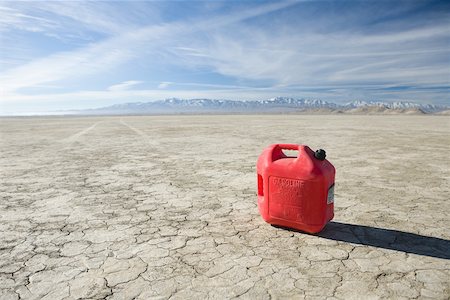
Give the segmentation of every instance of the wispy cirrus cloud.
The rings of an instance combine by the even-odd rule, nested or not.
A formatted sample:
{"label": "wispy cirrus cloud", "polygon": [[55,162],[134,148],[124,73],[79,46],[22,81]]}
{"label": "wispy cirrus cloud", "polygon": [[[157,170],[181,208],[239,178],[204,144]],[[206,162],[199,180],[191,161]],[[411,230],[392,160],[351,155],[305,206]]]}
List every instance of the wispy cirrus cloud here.
{"label": "wispy cirrus cloud", "polygon": [[158,85],[158,89],[165,89],[169,87],[172,83],[170,82],[162,82]]}
{"label": "wispy cirrus cloud", "polygon": [[160,25],[145,26],[124,32],[75,50],[57,53],[31,62],[9,70],[0,74],[0,80],[4,96],[23,88],[30,87],[45,83],[102,72],[122,64],[132,59],[144,56],[152,63],[152,57],[148,57],[148,53],[169,46],[177,38],[203,30],[216,28],[283,8],[293,4],[294,2],[263,5],[254,9],[250,9],[223,16],[195,21],[164,23]]}
{"label": "wispy cirrus cloud", "polygon": [[234,33],[217,34],[206,44],[193,43],[201,46],[186,48],[177,48],[173,50],[181,60],[193,65],[213,67],[219,74],[250,79],[270,79],[276,84],[289,85],[320,85],[338,84],[349,85],[357,83],[392,84],[448,84],[449,63],[442,63],[450,54],[450,48],[446,47],[450,33],[450,26],[440,25],[392,33],[374,34],[349,32],[341,33],[308,33],[296,35],[291,32],[284,34],[269,32],[256,28],[241,29],[239,34]]}
{"label": "wispy cirrus cloud", "polygon": [[99,43],[92,46],[85,47],[76,51],[58,53],[44,58],[38,59],[7,71],[0,74],[0,84],[3,95],[13,93],[22,88],[32,87],[70,77],[82,76],[100,70],[106,70],[131,57],[132,53],[124,48],[116,48],[112,47],[111,40],[103,43]]}
{"label": "wispy cirrus cloud", "polygon": [[144,82],[142,81],[133,80],[129,80],[121,83],[110,86],[109,86],[107,90],[110,91],[121,91],[128,90],[134,86],[139,84]]}
{"label": "wispy cirrus cloud", "polygon": [[4,6],[0,6],[0,32],[3,32],[14,29],[18,29],[26,31],[37,32],[44,32],[48,30],[57,26],[57,22],[51,20],[43,17],[40,17],[29,14],[27,12],[17,8],[8,7]]}
{"label": "wispy cirrus cloud", "polygon": [[[51,2],[0,4],[0,30],[2,34],[0,69],[1,102],[5,103],[65,99],[94,99],[101,101],[135,98],[152,100],[175,96],[182,98],[199,97],[212,98],[257,99],[279,95],[323,98],[338,101],[358,97],[365,99],[402,99],[441,103],[450,100],[448,94],[450,83],[450,23],[446,9],[450,7],[440,2],[433,3],[409,2],[404,5],[384,2],[379,4],[365,1],[355,1],[351,11],[340,2],[324,4],[320,1],[256,2],[218,2],[211,6],[201,2],[173,3],[171,2]],[[53,90],[48,86],[59,86]]]}
{"label": "wispy cirrus cloud", "polygon": [[[23,2],[20,1],[16,2],[7,2],[0,5],[0,31],[10,31],[16,29],[34,32],[40,32],[54,36],[75,35],[79,37],[83,37],[83,32],[97,32],[109,35],[121,33],[139,26],[139,23],[135,20],[140,17],[139,3],[132,2],[128,5],[126,14],[123,13],[123,7],[119,6],[120,2],[97,2],[93,1],[89,2],[81,1],[51,1]],[[153,19],[158,19],[156,11],[146,10],[146,17],[150,17]]]}

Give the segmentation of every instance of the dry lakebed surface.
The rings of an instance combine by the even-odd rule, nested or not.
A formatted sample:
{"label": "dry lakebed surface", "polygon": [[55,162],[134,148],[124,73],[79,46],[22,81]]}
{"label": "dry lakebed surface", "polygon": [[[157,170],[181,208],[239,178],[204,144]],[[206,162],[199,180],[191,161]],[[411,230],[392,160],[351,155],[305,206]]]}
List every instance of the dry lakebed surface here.
{"label": "dry lakebed surface", "polygon": [[[0,299],[77,299],[81,298],[130,299],[224,299],[237,297],[247,299],[407,299],[411,298],[450,299],[450,118],[442,116],[256,115],[215,116],[34,117],[0,119]],[[282,143],[305,143],[314,149],[323,148],[336,168],[335,217],[320,234],[314,235],[273,227],[263,221],[257,208],[255,164],[258,156],[267,144]]]}

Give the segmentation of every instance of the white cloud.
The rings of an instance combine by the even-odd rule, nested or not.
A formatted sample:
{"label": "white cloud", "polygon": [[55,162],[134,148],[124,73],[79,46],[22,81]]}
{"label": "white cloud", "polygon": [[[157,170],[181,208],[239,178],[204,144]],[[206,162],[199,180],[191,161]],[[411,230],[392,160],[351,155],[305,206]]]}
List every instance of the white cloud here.
{"label": "white cloud", "polygon": [[[91,31],[112,35],[136,28],[137,13],[139,4],[132,2],[126,4],[127,14],[123,13],[123,5],[117,3],[93,1],[89,2],[83,1],[48,1],[24,2],[19,1],[15,2],[5,2],[0,8],[0,30],[4,31],[11,30],[15,28],[22,30],[43,32],[49,35],[56,35],[60,37],[68,33],[72,34],[81,35],[82,31]],[[156,11],[149,12],[149,7],[146,7],[146,13],[153,19],[157,19]]]}
{"label": "white cloud", "polygon": [[71,77],[74,78],[101,70],[106,70],[130,58],[132,54],[129,50],[122,48],[114,48],[115,41],[106,41],[74,51],[56,54],[43,58],[35,60],[31,62],[9,70],[0,74],[0,85],[5,93],[13,92],[21,88],[31,87],[50,82],[54,82],[62,79]]}
{"label": "white cloud", "polygon": [[[88,2],[68,1],[58,2],[51,1],[40,3],[38,9],[63,17],[76,22],[78,24],[85,27],[90,30],[111,34],[123,32],[133,27],[131,22],[125,22],[124,18],[119,18],[118,12],[108,3],[94,2]],[[59,22],[66,22],[68,21],[63,19]]]}
{"label": "white cloud", "polygon": [[[175,37],[182,37],[199,31],[216,29],[222,26],[243,20],[293,5],[293,1],[284,3],[263,5],[252,9],[240,11],[233,14],[196,21],[187,21],[183,23],[172,23],[143,27],[118,34],[98,42],[70,51],[55,54],[34,60],[30,62],[8,70],[0,74],[0,84],[3,96],[16,92],[20,89],[60,80],[79,78],[87,75],[99,73],[116,67],[134,58],[140,57],[156,49],[166,49],[176,41]],[[146,63],[153,63],[150,59]]]}
{"label": "white cloud", "polygon": [[445,46],[445,39],[450,33],[448,26],[436,25],[428,28],[420,28],[392,33],[374,33],[370,34],[357,32],[325,33],[311,32],[307,31],[296,34],[292,28],[278,31],[249,27],[242,27],[224,32],[217,32],[206,44],[195,40],[190,43],[196,46],[172,48],[173,53],[179,57],[179,61],[193,68],[208,67],[223,75],[250,80],[271,80],[273,84],[284,85],[323,85],[338,84],[347,85],[359,83],[396,84],[426,85],[431,84],[448,84],[449,64],[443,64],[441,58],[450,54],[450,49]]}
{"label": "white cloud", "polygon": [[[399,28],[412,28],[408,24],[384,31],[332,30],[324,27],[319,30],[267,21],[267,27],[241,21],[291,6],[296,2],[275,2],[224,15],[185,19],[184,21],[139,27],[139,22],[133,22],[134,15],[118,18],[123,14],[108,5],[104,7],[98,2],[76,2],[68,4],[62,2],[36,5],[32,8],[48,14],[36,15],[25,4],[12,8],[0,9],[0,26],[40,31],[50,35],[63,25],[75,24],[73,31],[91,30],[107,37],[94,43],[82,45],[73,50],[38,58],[0,73],[1,102],[20,101],[58,101],[91,99],[102,101],[136,98],[144,100],[159,99],[167,97],[194,98],[198,97],[244,99],[254,99],[282,95],[293,96],[298,95],[331,98],[347,97],[351,89],[353,94],[364,94],[364,85],[374,87],[370,95],[385,97],[383,89],[390,86],[413,85],[419,89],[402,93],[390,91],[393,96],[442,98],[442,94],[430,90],[425,93],[426,88],[449,85],[448,40],[450,34],[448,24],[429,22],[427,26],[408,30]],[[125,81],[111,86],[105,91],[83,91],[71,93],[32,95],[21,94],[21,89],[56,84],[63,86],[62,81],[88,80],[99,74],[109,75],[110,71],[128,62],[146,65],[150,70],[155,64],[171,65],[171,70],[196,71],[219,74],[230,79],[235,85],[209,84],[208,79],[198,83],[157,82],[158,78],[151,79],[157,88],[153,90],[136,90],[131,88],[142,82],[135,80]],[[311,92],[300,87],[330,87],[328,91]],[[139,78],[139,74],[124,74],[125,78]],[[245,88],[254,83],[267,88]],[[49,13],[60,17],[49,20]],[[169,86],[182,87],[176,90],[168,90]],[[14,39],[10,39],[8,47],[13,46]],[[176,80],[165,76],[164,80]],[[1,64],[8,65],[7,59]]]}
{"label": "white cloud", "polygon": [[16,28],[23,30],[34,32],[40,32],[48,30],[57,26],[55,22],[46,18],[34,16],[28,12],[18,9],[12,7],[0,6],[0,32],[4,33],[6,31]]}
{"label": "white cloud", "polygon": [[171,85],[171,82],[162,82],[158,85],[158,89],[165,89]]}
{"label": "white cloud", "polygon": [[132,87],[138,84],[143,83],[143,81],[129,80],[130,81],[125,81],[121,83],[114,85],[110,86],[107,90],[115,92],[117,91],[121,91],[128,90]]}

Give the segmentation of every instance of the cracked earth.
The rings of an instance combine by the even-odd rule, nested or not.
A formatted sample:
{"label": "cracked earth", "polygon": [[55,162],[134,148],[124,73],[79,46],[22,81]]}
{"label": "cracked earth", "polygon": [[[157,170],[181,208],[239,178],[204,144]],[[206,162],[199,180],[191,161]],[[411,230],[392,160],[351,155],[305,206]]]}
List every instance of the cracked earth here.
{"label": "cracked earth", "polygon": [[[290,298],[301,299],[421,298],[450,299],[450,155],[450,118],[432,116],[194,116],[1,118],[0,197],[0,299],[135,299],[239,298],[250,299]],[[266,145],[281,142],[304,143],[314,148],[324,148],[336,169],[335,218],[320,235],[310,235],[271,226],[263,222],[257,211],[255,162]]]}

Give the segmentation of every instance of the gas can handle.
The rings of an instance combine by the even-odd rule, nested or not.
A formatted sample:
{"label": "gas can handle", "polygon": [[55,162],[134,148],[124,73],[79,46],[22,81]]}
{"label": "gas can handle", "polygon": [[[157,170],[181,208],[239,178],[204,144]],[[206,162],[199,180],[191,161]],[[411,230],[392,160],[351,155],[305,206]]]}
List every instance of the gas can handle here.
{"label": "gas can handle", "polygon": [[271,162],[275,161],[282,158],[286,158],[286,156],[283,152],[282,150],[294,150],[299,151],[299,154],[297,158],[300,157],[300,154],[302,146],[301,145],[293,144],[274,144],[270,149],[270,156]]}
{"label": "gas can handle", "polygon": [[278,144],[278,147],[282,149],[289,150],[299,150],[300,145],[294,144]]}

